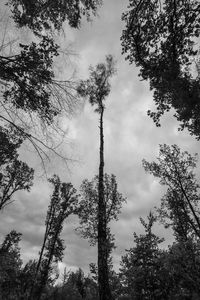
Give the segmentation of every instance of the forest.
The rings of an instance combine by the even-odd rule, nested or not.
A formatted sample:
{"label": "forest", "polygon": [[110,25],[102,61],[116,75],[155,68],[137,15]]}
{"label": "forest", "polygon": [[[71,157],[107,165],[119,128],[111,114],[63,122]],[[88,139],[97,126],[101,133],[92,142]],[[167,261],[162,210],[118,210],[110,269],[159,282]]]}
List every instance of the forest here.
{"label": "forest", "polygon": [[199,300],[200,295],[200,181],[198,156],[200,135],[200,0],[2,0],[0,4],[0,226],[0,300]]}

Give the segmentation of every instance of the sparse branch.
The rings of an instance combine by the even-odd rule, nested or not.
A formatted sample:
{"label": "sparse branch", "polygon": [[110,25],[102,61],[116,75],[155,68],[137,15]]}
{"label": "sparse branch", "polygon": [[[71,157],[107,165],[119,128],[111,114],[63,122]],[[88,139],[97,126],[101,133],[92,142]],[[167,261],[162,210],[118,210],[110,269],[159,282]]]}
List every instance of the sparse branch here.
{"label": "sparse branch", "polygon": [[50,158],[48,154],[44,149],[48,150],[58,157],[62,159],[66,164],[70,161],[75,161],[73,160],[64,156],[59,153],[56,149],[57,146],[53,147],[51,147],[40,139],[30,133],[28,133],[22,128],[3,116],[1,115],[0,114],[0,119],[4,120],[5,121],[17,130],[19,133],[21,135],[30,142],[33,147],[36,151],[40,159],[43,166],[44,170],[46,170],[45,166],[44,157],[48,159],[50,162]]}

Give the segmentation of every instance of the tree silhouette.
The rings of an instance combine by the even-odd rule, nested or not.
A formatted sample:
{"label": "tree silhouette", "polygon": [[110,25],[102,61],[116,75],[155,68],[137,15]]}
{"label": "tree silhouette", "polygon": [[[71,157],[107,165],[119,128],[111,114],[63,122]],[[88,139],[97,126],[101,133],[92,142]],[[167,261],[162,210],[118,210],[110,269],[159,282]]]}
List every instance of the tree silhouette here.
{"label": "tree silhouette", "polygon": [[76,212],[78,200],[76,193],[76,191],[70,183],[62,183],[58,176],[54,175],[49,181],[53,184],[54,188],[49,207],[48,207],[45,225],[46,226],[45,231],[44,238],[39,257],[36,268],[35,277],[35,281],[31,291],[30,299],[34,299],[40,300],[43,290],[47,282],[51,275],[52,268],[52,264],[62,260],[64,248],[64,242],[60,237],[63,227],[65,219],[70,215]]}
{"label": "tree silhouette", "polygon": [[78,92],[83,96],[88,97],[89,102],[96,107],[95,111],[100,115],[99,125],[100,133],[100,158],[98,180],[99,178],[98,187],[98,231],[98,274],[99,294],[100,300],[111,300],[112,297],[109,285],[108,270],[108,243],[106,225],[106,205],[105,201],[104,178],[104,144],[103,123],[103,119],[105,107],[104,102],[110,91],[110,86],[109,79],[115,74],[115,70],[113,57],[110,55],[106,57],[106,62],[99,64],[94,68],[90,67],[90,76],[88,80],[82,81],[79,87]]}
{"label": "tree silhouette", "polygon": [[13,202],[14,201],[12,197],[15,192],[21,190],[25,190],[30,191],[30,189],[33,184],[33,179],[34,171],[31,167],[30,169],[27,164],[23,162],[16,159],[15,159],[9,164],[8,164],[4,167],[0,167],[0,210],[1,210],[7,205]]}
{"label": "tree silhouette", "polygon": [[91,0],[85,1],[81,0],[75,1],[68,1],[54,0],[56,1],[48,0],[43,1],[41,0],[24,0],[20,1],[16,0],[8,0],[8,4],[11,8],[13,13],[13,18],[16,23],[19,27],[27,26],[35,32],[35,33],[40,34],[42,30],[54,30],[52,29],[60,30],[64,22],[67,20],[70,26],[76,28],[80,26],[82,16],[86,16],[89,20],[91,15],[91,14],[95,15],[98,7],[103,2],[100,0]]}
{"label": "tree silhouette", "polygon": [[22,190],[30,191],[30,189],[33,184],[34,170],[25,163],[19,160],[17,151],[24,139],[23,136],[19,137],[18,135],[15,135],[15,131],[10,130],[10,128],[6,129],[0,126],[0,137],[1,141],[0,150],[0,211],[9,204],[14,201],[13,196],[15,192]]}
{"label": "tree silhouette", "polygon": [[149,299],[156,300],[163,299],[168,299],[162,284],[160,274],[160,270],[162,267],[160,264],[160,257],[162,252],[159,248],[159,244],[165,240],[156,235],[152,232],[152,228],[157,218],[151,213],[149,213],[146,223],[144,219],[140,218],[140,220],[145,230],[145,234],[138,235],[134,232],[134,238],[135,246],[129,249],[125,255],[122,258],[120,273],[120,275],[123,279],[123,283],[124,289],[127,294],[131,296],[131,299],[139,300],[140,299]]}
{"label": "tree silhouette", "polygon": [[7,299],[9,300],[14,299],[18,299],[19,287],[19,283],[20,271],[22,263],[22,261],[20,258],[20,253],[19,244],[21,237],[21,233],[17,233],[14,229],[8,234],[7,234],[3,242],[0,247],[0,293],[1,299]]}
{"label": "tree silhouette", "polygon": [[172,226],[177,239],[186,240],[191,236],[200,237],[200,221],[199,202],[200,196],[199,191],[199,187],[194,170],[196,166],[197,156],[193,156],[186,152],[181,152],[180,148],[176,145],[168,146],[165,144],[160,146],[160,151],[158,159],[157,157],[158,162],[154,162],[150,163],[144,160],[143,163],[145,170],[150,173],[159,178],[161,184],[167,186],[167,191],[161,201],[161,207],[158,211],[162,220],[166,226]]}
{"label": "tree silhouette", "polygon": [[[86,178],[82,183],[80,189],[80,197],[78,213],[80,225],[76,230],[79,233],[85,238],[89,240],[90,244],[94,246],[98,240],[98,191],[99,179],[96,175],[93,180],[89,181]],[[104,176],[104,198],[106,209],[106,226],[107,238],[109,246],[109,254],[114,246],[114,236],[110,233],[109,223],[113,220],[118,220],[118,215],[120,212],[122,205],[126,200],[118,191],[117,186],[116,178],[113,174],[109,175],[105,173]]]}
{"label": "tree silhouette", "polygon": [[[15,46],[15,51],[9,51],[10,41],[4,37],[0,51],[0,71],[1,99],[0,126],[5,128],[8,124],[19,136],[23,135],[26,137],[25,141],[29,143],[37,152],[44,166],[45,159],[49,159],[48,151],[58,155],[66,161],[68,159],[57,151],[52,136],[52,130],[62,140],[65,134],[56,121],[56,117],[64,112],[68,115],[73,112],[79,101],[76,90],[77,83],[71,79],[67,80],[60,80],[54,69],[54,61],[59,53],[59,48],[54,39],[52,32],[54,29],[61,30],[63,22],[67,20],[70,26],[76,28],[80,28],[81,19],[84,14],[87,18],[91,15],[96,13],[98,7],[101,3],[101,0],[77,1],[62,1],[58,0],[54,1],[48,0],[44,1],[8,0],[7,3],[11,10],[11,16],[14,20],[17,27],[28,27],[34,34],[33,41],[28,44],[22,42]],[[51,129],[51,135],[48,133]]]}
{"label": "tree silhouette", "polygon": [[23,135],[20,136],[20,137],[17,135],[15,130],[11,130],[11,128],[4,128],[0,126],[0,138],[1,142],[0,147],[0,166],[2,166],[6,164],[11,162],[14,158],[17,158],[17,151],[21,145],[24,139]]}
{"label": "tree silhouette", "polygon": [[196,45],[200,34],[199,25],[199,16],[200,10],[199,1],[195,0],[163,0],[165,1],[154,0],[146,1],[142,0],[129,0],[129,10],[123,14],[122,18],[125,23],[125,28],[122,33],[122,53],[126,55],[126,59],[131,63],[135,62],[136,66],[140,67],[140,71],[139,75],[145,80],[149,80],[150,84],[150,89],[154,90],[154,100],[158,111],[154,112],[148,111],[148,113],[159,127],[159,121],[161,116],[172,108],[175,110],[175,116],[180,123],[180,129],[187,128],[191,134],[196,136],[200,140],[200,120],[199,116],[200,108],[200,89],[199,74],[196,75],[193,69],[194,62],[197,57],[198,49]]}

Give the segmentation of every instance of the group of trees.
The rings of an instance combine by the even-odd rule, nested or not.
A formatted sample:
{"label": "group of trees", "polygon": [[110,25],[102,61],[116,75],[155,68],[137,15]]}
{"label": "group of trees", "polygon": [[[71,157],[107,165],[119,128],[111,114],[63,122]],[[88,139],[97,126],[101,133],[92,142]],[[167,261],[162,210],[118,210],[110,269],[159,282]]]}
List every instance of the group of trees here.
{"label": "group of trees", "polygon": [[[104,174],[103,124],[104,102],[110,91],[109,79],[115,72],[113,57],[107,55],[105,63],[98,64],[96,68],[90,70],[90,79],[76,83],[56,80],[53,68],[53,58],[59,55],[59,46],[54,42],[52,31],[61,29],[63,21],[67,20],[72,27],[79,28],[81,16],[86,14],[88,19],[91,12],[95,13],[100,1],[80,1],[69,3],[45,1],[31,2],[8,1],[8,4],[11,8],[13,18],[18,27],[28,27],[35,35],[36,40],[28,45],[19,44],[19,53],[12,55],[5,53],[1,57],[1,84],[4,88],[2,94],[2,113],[0,117],[3,122],[2,131],[2,140],[5,144],[2,149],[1,208],[13,201],[12,195],[18,190],[29,190],[33,182],[33,170],[24,163],[17,161],[17,150],[24,141],[28,140],[33,146],[43,161],[43,154],[47,155],[41,146],[49,148],[42,140],[32,134],[28,125],[30,120],[33,128],[35,118],[42,122],[42,126],[51,126],[58,115],[69,103],[69,94],[73,101],[78,97],[88,97],[91,104],[97,104],[97,111],[100,115],[100,162],[99,173],[91,183],[91,185],[97,185],[94,198],[84,181],[82,186],[82,199],[79,204],[77,192],[70,183],[61,183],[59,177],[55,175],[50,181],[55,186],[48,209],[45,224],[45,233],[38,260],[29,262],[25,267],[18,265],[18,274],[14,275],[15,284],[2,266],[2,298],[42,299],[45,287],[55,280],[54,264],[63,259],[64,242],[60,236],[65,218],[71,214],[78,214],[83,225],[84,222],[86,231],[88,224],[84,220],[85,216],[82,209],[88,201],[93,201],[93,214],[89,217],[95,221],[95,240],[98,244],[98,282],[100,299],[111,299],[108,275],[108,259],[112,248],[113,240],[108,224],[112,218],[116,219],[124,199],[118,192],[115,176]],[[20,234],[15,232],[9,236],[19,257],[19,246]],[[24,287],[25,281],[21,282],[24,270],[29,273],[29,283]],[[92,236],[92,231],[88,230],[88,238]],[[7,284],[13,287],[11,292]],[[11,250],[7,248],[7,255]],[[20,289],[23,284],[23,291]]]}
{"label": "group of trees", "polygon": [[[200,255],[199,232],[200,211],[198,202],[200,198],[200,186],[197,180],[196,171],[197,155],[191,156],[187,151],[183,152],[175,145],[171,146],[161,145],[159,156],[156,162],[143,162],[145,170],[151,173],[160,180],[160,184],[166,186],[166,191],[161,201],[160,207],[156,208],[154,212],[150,212],[146,222],[143,218],[139,218],[144,228],[144,234],[134,233],[133,246],[122,255],[120,269],[117,274],[113,269],[111,254],[113,238],[107,226],[107,239],[109,254],[107,261],[109,287],[113,298],[118,300],[147,299],[157,300],[187,299],[197,300],[200,296]],[[0,248],[0,254],[2,261],[0,265],[1,285],[0,284],[2,299],[67,299],[75,300],[88,299],[99,299],[98,268],[95,264],[90,264],[90,275],[85,275],[81,269],[75,272],[64,272],[62,282],[55,285],[55,281],[58,275],[55,262],[61,261],[64,248],[63,241],[60,236],[64,220],[72,213],[79,214],[81,227],[77,229],[80,234],[89,239],[91,244],[95,245],[98,241],[98,177],[91,181],[85,180],[80,188],[81,198],[78,206],[78,196],[75,190],[71,185],[60,182],[59,178],[55,176],[50,181],[54,187],[49,206],[45,223],[46,230],[38,261],[29,261],[24,267],[20,258],[20,250],[18,244],[22,235],[13,231],[7,235]],[[111,216],[115,219],[121,206],[123,197],[117,192],[115,177],[105,174],[104,178],[107,201],[106,217],[109,222]],[[166,250],[160,246],[165,239],[155,234],[153,228],[156,222],[162,223],[166,229],[171,226],[175,240]]]}
{"label": "group of trees", "polygon": [[[181,152],[180,148],[175,145],[169,146],[161,144],[159,156],[157,162],[150,163],[144,160],[143,164],[146,171],[149,172],[159,179],[161,185],[165,185],[167,189],[165,194],[162,198],[160,207],[157,207],[154,213],[150,212],[147,223],[141,218],[141,222],[145,229],[145,234],[141,235],[134,234],[134,247],[128,250],[125,256],[122,257],[122,267],[121,272],[123,285],[126,289],[128,295],[133,299],[199,299],[200,295],[199,285],[200,273],[200,253],[199,232],[200,210],[199,206],[200,192],[200,188],[195,171],[197,159],[196,155],[192,156],[187,152]],[[171,227],[175,240],[167,249],[163,249],[158,245],[165,240],[153,234],[152,228],[156,220],[163,224],[165,228]]]}
{"label": "group of trees", "polygon": [[[150,212],[146,221],[140,218],[145,234],[134,233],[134,244],[122,257],[119,273],[114,272],[112,261],[112,251],[115,246],[114,238],[109,225],[111,220],[116,220],[125,199],[118,191],[115,175],[106,174],[104,170],[104,121],[105,101],[111,90],[110,79],[116,72],[114,58],[109,54],[104,62],[90,68],[89,79],[76,82],[60,80],[54,70],[54,60],[59,54],[59,46],[55,43],[54,34],[60,31],[65,20],[70,26],[79,29],[83,15],[89,20],[92,14],[95,16],[101,0],[76,1],[26,0],[9,0],[7,4],[10,8],[13,20],[17,27],[29,29],[34,37],[29,44],[19,43],[11,54],[5,42],[0,48],[0,84],[2,88],[0,98],[1,105],[0,120],[0,212],[13,201],[15,192],[30,189],[33,184],[34,170],[19,159],[19,149],[25,141],[32,145],[43,162],[43,157],[47,156],[45,149],[56,152],[55,148],[49,146],[40,136],[34,135],[33,129],[39,124],[47,129],[55,124],[56,118],[64,111],[69,112],[78,98],[86,97],[99,116],[99,173],[90,181],[86,178],[81,185],[79,195],[71,183],[62,182],[56,174],[48,181],[54,186],[45,221],[45,232],[38,259],[29,261],[25,264],[21,261],[19,243],[22,235],[14,230],[7,234],[0,247],[0,300],[81,299],[105,300],[120,299],[151,300],[200,299],[200,246],[199,242],[200,234],[199,185],[194,171],[197,161],[197,157],[181,151],[178,146],[161,145],[157,162],[150,163],[144,160],[143,164],[146,171],[157,177],[167,190],[161,201],[161,205],[154,212]],[[154,92],[154,98],[158,112],[147,112],[159,126],[160,116],[171,108],[175,109],[175,116],[181,123],[181,129],[187,128],[196,138],[200,138],[199,105],[200,95],[199,66],[196,62],[196,74],[192,67],[197,58],[198,50],[196,46],[200,33],[199,17],[200,6],[197,0],[149,0],[130,0],[129,10],[123,14],[122,18],[126,23],[126,27],[122,34],[122,50],[128,60],[140,67],[140,76],[150,82],[150,87]],[[77,272],[64,272],[62,284],[54,284],[58,278],[57,262],[62,261],[65,245],[61,235],[66,219],[72,214],[78,215],[81,224],[76,231],[98,249],[97,263],[90,264],[90,274],[86,276],[80,268]],[[165,250],[159,246],[164,241],[153,232],[152,227],[158,220],[167,228],[171,227],[176,241]]]}

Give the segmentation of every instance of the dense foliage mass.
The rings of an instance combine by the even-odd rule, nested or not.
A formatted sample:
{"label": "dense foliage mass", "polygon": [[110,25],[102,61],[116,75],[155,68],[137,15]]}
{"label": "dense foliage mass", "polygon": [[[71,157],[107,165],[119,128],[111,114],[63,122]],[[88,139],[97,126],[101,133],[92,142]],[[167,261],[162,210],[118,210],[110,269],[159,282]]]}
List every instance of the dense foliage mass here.
{"label": "dense foliage mass", "polygon": [[43,37],[41,41],[37,44],[33,42],[29,45],[20,44],[20,50],[19,54],[11,57],[7,56],[1,57],[0,64],[1,72],[1,77],[0,75],[1,83],[6,83],[6,88],[3,94],[5,104],[9,103],[13,108],[20,109],[30,113],[37,112],[39,116],[48,123],[52,122],[54,116],[58,114],[58,110],[53,104],[50,99],[49,85],[53,83],[53,76],[54,78],[52,67],[53,61],[53,57],[58,55],[57,49],[58,47],[50,37]]}
{"label": "dense foliage mass", "polygon": [[[126,55],[126,59],[131,63],[135,62],[136,66],[140,67],[140,76],[145,80],[149,80],[150,86],[154,93],[153,97],[158,111],[155,112],[147,111],[159,127],[160,117],[172,108],[175,110],[175,116],[180,123],[181,129],[187,128],[198,140],[200,137],[200,90],[198,56],[198,41],[200,34],[200,8],[199,1],[195,0],[164,0],[166,1],[152,0],[148,1],[142,0],[129,0],[129,10],[123,14],[122,18],[125,23],[125,28],[122,34],[122,53]],[[194,67],[195,59],[198,67],[195,72]]]}
{"label": "dense foliage mass", "polygon": [[[92,181],[85,179],[82,183],[80,189],[80,197],[78,214],[80,222],[80,226],[76,229],[84,238],[88,239],[92,246],[96,244],[98,239],[98,189],[99,179],[96,175]],[[110,227],[109,226],[110,222],[114,220],[117,221],[122,205],[126,200],[118,191],[116,177],[112,174],[110,175],[106,173],[104,175],[104,184],[105,198],[104,198],[106,209],[106,224],[107,238],[110,250],[115,246],[113,242],[114,238],[110,231]]]}
{"label": "dense foliage mass", "polygon": [[14,20],[19,27],[27,26],[36,33],[39,34],[43,30],[54,30],[52,29],[61,30],[63,23],[67,20],[70,26],[76,28],[80,27],[81,17],[86,16],[88,20],[91,16],[91,15],[95,15],[98,7],[103,2],[100,0],[79,0],[75,1],[71,0],[70,1],[54,0],[55,1],[49,0],[9,0],[8,4],[11,8],[13,15]]}
{"label": "dense foliage mass", "polygon": [[[55,74],[54,65],[55,58],[59,55],[59,47],[56,43],[53,34],[54,29],[60,31],[65,21],[67,21],[71,27],[78,29],[81,24],[81,20],[84,15],[89,19],[92,14],[95,15],[98,7],[102,4],[100,0],[78,1],[27,1],[9,0],[7,4],[11,11],[10,17],[14,19],[15,25],[19,28],[24,28],[31,31],[32,42],[26,43],[22,41],[18,43],[11,41],[5,31],[0,49],[0,72],[1,100],[0,122],[1,130],[5,133],[8,126],[20,136],[24,135],[26,139],[37,152],[41,159],[45,158],[47,150],[52,150],[53,147],[48,145],[47,141],[42,141],[39,132],[49,128],[50,124],[62,137],[62,131],[55,122],[55,118],[62,113],[70,114],[74,109],[77,104],[78,98],[76,91],[77,84],[74,80],[59,79],[59,76]],[[42,122],[42,127],[39,126]],[[49,136],[46,133],[45,137]],[[33,135],[33,128],[35,130]]]}

